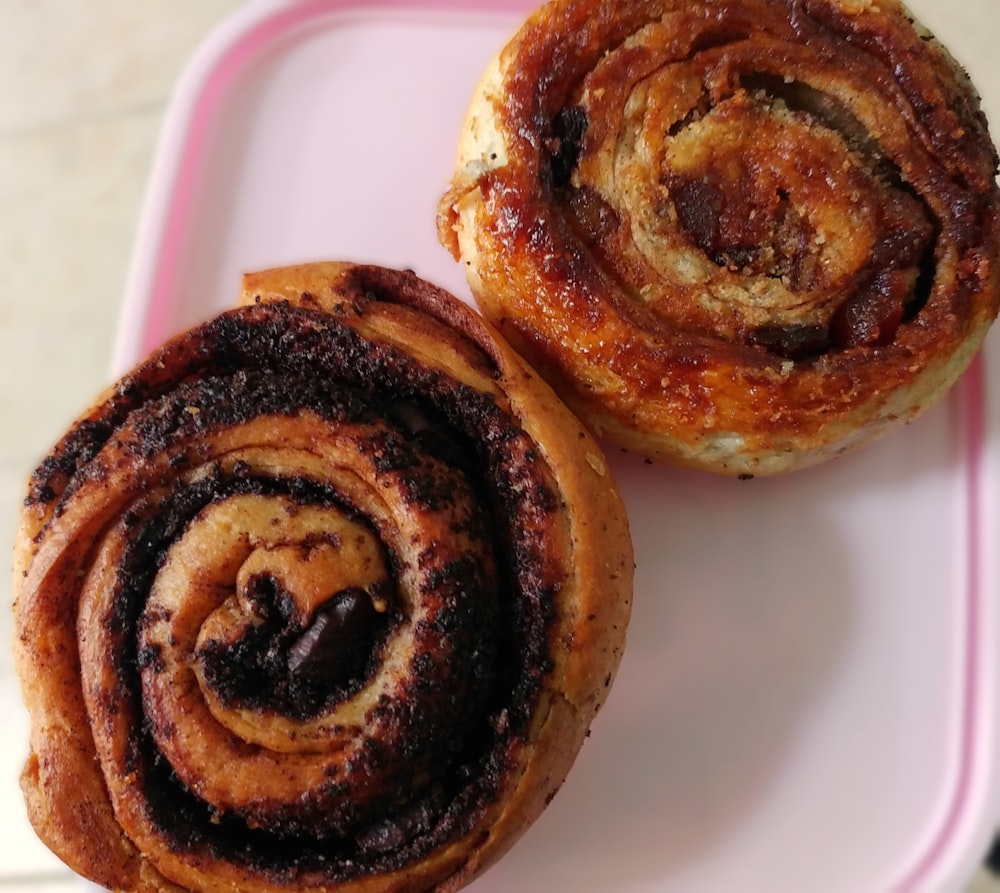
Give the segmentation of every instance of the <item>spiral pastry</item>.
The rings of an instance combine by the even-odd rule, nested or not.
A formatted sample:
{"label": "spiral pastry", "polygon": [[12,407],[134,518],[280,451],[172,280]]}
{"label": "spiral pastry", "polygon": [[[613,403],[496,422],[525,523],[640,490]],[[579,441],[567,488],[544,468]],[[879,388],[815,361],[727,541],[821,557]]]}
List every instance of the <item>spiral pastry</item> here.
{"label": "spiral pastry", "polygon": [[408,272],[340,264],[315,264],[247,276],[243,304],[168,342],[105,393],[42,462],[30,481],[16,552],[16,660],[32,721],[31,753],[21,779],[31,819],[41,838],[76,871],[114,890],[281,891],[456,890],[501,855],[542,810],[562,782],[609,687],[622,650],[631,597],[632,553],[623,507],[599,448],[553,394],[473,310]]}
{"label": "spiral pastry", "polygon": [[479,307],[597,433],[648,458],[728,474],[772,474],[812,465],[864,443],[931,406],[969,364],[997,312],[1000,233],[996,154],[973,86],[945,50],[896,0],[556,0],[533,13],[482,76],[461,134],[455,177],[438,210],[439,239],[464,264]]}

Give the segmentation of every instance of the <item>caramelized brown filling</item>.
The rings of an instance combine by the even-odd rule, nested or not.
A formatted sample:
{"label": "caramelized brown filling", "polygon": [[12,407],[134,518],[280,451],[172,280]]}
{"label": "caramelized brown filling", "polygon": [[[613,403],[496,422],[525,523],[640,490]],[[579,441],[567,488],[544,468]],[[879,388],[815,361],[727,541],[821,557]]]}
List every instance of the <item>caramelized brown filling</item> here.
{"label": "caramelized brown filling", "polygon": [[[890,344],[900,324],[913,319],[927,299],[927,282],[919,275],[933,255],[936,233],[931,213],[845,104],[804,83],[765,73],[743,75],[735,92],[715,97],[703,92],[685,115],[670,125],[660,148],[665,160],[658,181],[666,198],[660,213],[672,216],[688,243],[720,269],[748,277],[766,277],[781,282],[795,299],[807,305],[813,293],[831,294],[831,310],[812,322],[756,325],[742,332],[742,341],[794,360],[805,360],[833,349]],[[577,172],[588,128],[587,110],[571,104],[554,116],[547,145],[551,185],[578,237],[601,258],[614,257],[614,245],[620,237],[623,214]],[[846,269],[825,247],[837,228],[846,233],[859,224],[852,217],[860,206],[875,234],[865,256]],[[833,207],[844,219],[823,219],[821,232],[812,207]],[[830,189],[851,194],[846,203]]]}
{"label": "caramelized brown filling", "polygon": [[[934,47],[900,12],[810,0],[804,3],[649,4],[556,3],[528,20],[505,59],[496,119],[507,143],[507,163],[475,177],[486,214],[479,252],[502,254],[508,267],[535,271],[534,302],[506,308],[501,318],[544,354],[543,365],[562,370],[574,361],[561,349],[557,319],[572,313],[589,330],[621,324],[646,333],[652,347],[601,348],[601,361],[610,375],[643,389],[646,370],[654,378],[667,345],[695,339],[733,361],[777,370],[785,358],[807,362],[864,348],[892,346],[923,315],[933,296],[959,313],[965,291],[981,287],[970,277],[953,285],[935,279],[936,260],[949,251],[966,252],[993,226],[997,159],[975,98]],[[444,215],[457,213],[458,204],[444,204]],[[973,249],[969,269],[981,262]]]}

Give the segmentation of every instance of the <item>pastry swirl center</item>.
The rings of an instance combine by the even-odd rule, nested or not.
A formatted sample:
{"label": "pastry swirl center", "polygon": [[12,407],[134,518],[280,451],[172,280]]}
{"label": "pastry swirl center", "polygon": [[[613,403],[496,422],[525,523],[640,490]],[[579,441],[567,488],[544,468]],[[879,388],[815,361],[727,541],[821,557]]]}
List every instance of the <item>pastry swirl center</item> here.
{"label": "pastry swirl center", "polygon": [[[330,697],[351,694],[370,673],[376,644],[383,640],[388,625],[391,587],[380,544],[372,531],[328,506],[322,513],[328,529],[307,534],[300,541],[269,543],[247,537],[251,548],[231,584],[233,593],[206,618],[199,631],[194,651],[199,682],[216,718],[231,728],[243,725],[230,720],[232,711],[267,708],[305,717],[319,712]],[[279,518],[264,521],[276,526]]]}

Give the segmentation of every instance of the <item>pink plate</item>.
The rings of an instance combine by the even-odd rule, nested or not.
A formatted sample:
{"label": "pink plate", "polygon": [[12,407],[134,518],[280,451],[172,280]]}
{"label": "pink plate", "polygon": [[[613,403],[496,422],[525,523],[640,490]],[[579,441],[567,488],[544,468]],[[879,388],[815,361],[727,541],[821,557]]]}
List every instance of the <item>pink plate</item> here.
{"label": "pink plate", "polygon": [[[637,586],[630,642],[615,689],[563,790],[512,853],[471,887],[477,893],[520,891],[708,892],[951,890],[970,875],[1000,817],[998,718],[998,443],[1000,347],[995,333],[986,351],[946,402],[916,423],[853,457],[782,479],[742,482],[653,467],[616,453],[611,458],[629,509],[637,553]],[[435,207],[450,175],[461,117],[480,72],[532,3],[523,1],[385,0],[376,4],[312,0],[293,4],[251,3],[215,33],[193,60],[175,94],[149,191],[121,325],[116,371],[127,368],[166,337],[234,303],[242,271],[312,259],[346,259],[409,267],[469,300],[461,269],[435,241]]]}

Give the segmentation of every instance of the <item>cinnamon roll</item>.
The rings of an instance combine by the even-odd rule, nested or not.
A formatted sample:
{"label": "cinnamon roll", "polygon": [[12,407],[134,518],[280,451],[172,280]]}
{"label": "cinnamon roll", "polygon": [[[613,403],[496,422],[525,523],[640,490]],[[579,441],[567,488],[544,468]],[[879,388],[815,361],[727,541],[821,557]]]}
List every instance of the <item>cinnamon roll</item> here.
{"label": "cinnamon roll", "polygon": [[102,395],[39,466],[31,478],[16,549],[16,661],[31,719],[31,751],[21,780],[31,820],[42,839],[76,871],[111,889],[153,891],[456,890],[500,856],[539,814],[561,784],[612,681],[622,651],[631,598],[632,552],[622,503],[598,446],[548,388],[472,309],[410,273],[344,264],[314,264],[247,276],[243,304],[169,341]]}
{"label": "cinnamon roll", "polygon": [[461,133],[456,173],[438,211],[439,239],[464,265],[479,307],[599,435],[651,459],[728,474],[773,474],[816,464],[869,441],[932,406],[966,368],[998,311],[1000,235],[996,156],[974,87],[947,51],[895,0],[555,0],[533,13],[481,77]]}

